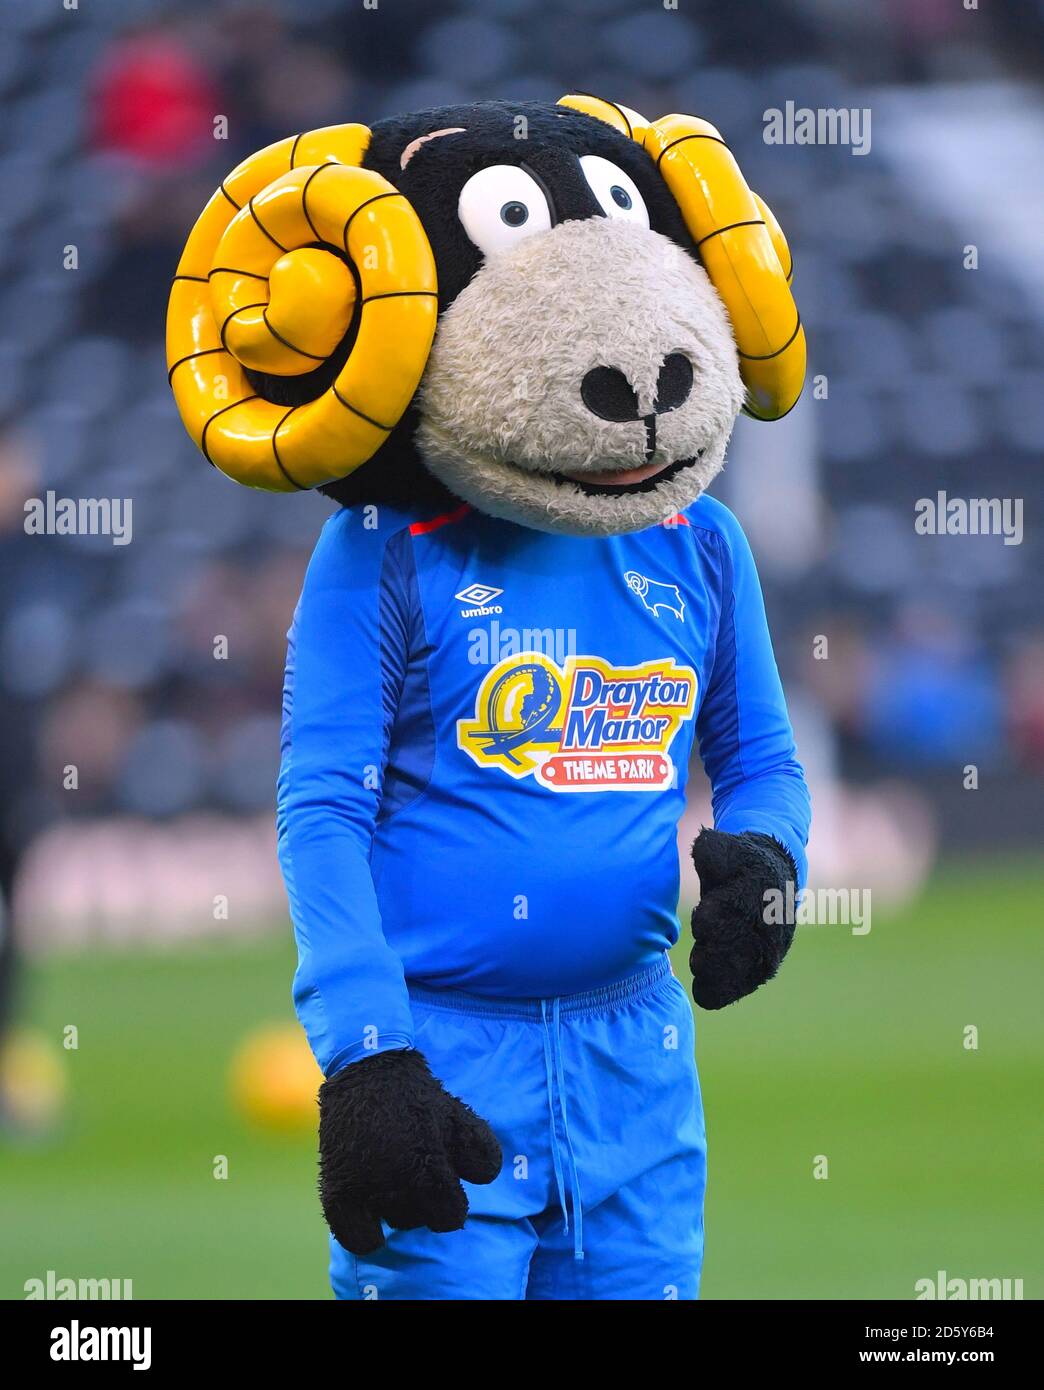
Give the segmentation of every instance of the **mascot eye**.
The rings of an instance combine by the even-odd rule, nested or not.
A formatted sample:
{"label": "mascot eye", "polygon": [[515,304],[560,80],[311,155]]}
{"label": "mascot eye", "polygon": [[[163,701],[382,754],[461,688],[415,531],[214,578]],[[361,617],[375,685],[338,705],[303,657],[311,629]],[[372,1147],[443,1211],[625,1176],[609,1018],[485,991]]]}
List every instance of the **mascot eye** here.
{"label": "mascot eye", "polygon": [[621,169],[610,161],[600,156],[589,155],[581,157],[580,163],[585,176],[601,207],[608,217],[635,222],[645,227],[649,227],[649,218],[645,203],[633,180]]}
{"label": "mascot eye", "polygon": [[458,202],[458,216],[471,241],[487,256],[510,248],[525,238],[551,229],[551,214],[545,194],[535,179],[517,165],[494,165],[477,172],[463,185]]}

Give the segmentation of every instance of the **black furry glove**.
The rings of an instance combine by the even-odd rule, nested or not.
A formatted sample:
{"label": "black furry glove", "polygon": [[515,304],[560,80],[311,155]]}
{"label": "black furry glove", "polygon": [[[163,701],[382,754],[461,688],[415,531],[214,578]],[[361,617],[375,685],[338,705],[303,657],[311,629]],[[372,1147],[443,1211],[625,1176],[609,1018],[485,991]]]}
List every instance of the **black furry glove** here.
{"label": "black furry glove", "polygon": [[780,921],[780,904],[776,901],[771,912],[765,895],[772,891],[785,895],[787,882],[796,881],[796,867],[790,854],[771,836],[755,833],[732,834],[704,828],[692,846],[692,859],[701,881],[701,900],[691,915],[694,944],[690,956],[695,1003],[706,1009],[720,1009],[748,995],[775,975],[791,944],[795,928],[794,922]]}
{"label": "black furry glove", "polygon": [[425,1226],[440,1233],[463,1228],[469,1204],[459,1179],[483,1185],[492,1182],[501,1169],[501,1149],[489,1125],[435,1079],[423,1055],[413,1049],[381,1052],[349,1065],[321,1085],[319,1093],[320,1196],[325,1219],[337,1241],[355,1256],[370,1253],[385,1243],[380,1221],[402,1230]]}

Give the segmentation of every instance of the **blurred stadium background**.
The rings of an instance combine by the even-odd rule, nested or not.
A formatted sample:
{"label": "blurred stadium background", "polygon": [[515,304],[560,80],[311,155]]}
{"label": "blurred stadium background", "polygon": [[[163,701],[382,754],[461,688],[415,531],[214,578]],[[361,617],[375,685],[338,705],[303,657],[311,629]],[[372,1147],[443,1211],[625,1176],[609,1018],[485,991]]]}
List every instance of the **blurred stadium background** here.
{"label": "blurred stadium background", "polygon": [[[756,6],[646,0],[312,0],[79,0],[18,0],[0,18],[0,871],[5,905],[0,989],[0,1297],[18,1298],[34,1276],[131,1278],[136,1297],[322,1297],[327,1292],[310,1123],[283,1131],[256,1123],[258,1105],[279,1108],[281,1055],[232,1059],[257,1030],[289,1022],[292,953],[271,828],[283,642],[305,561],[328,507],[322,498],[253,496],[212,474],[184,436],[166,386],[162,328],[169,281],[189,227],[220,178],[250,151],[296,130],[476,97],[555,98],[572,89],[603,93],[651,115],[685,109],[717,123],[789,235],[816,391],[778,427],[741,422],[718,494],[740,514],[759,560],[779,659],[814,793],[813,884],[872,892],[873,930],[804,926],[782,982],[743,1006],[697,1024],[712,1149],[706,1297],[909,1297],[922,1276],[1018,1277],[1039,1298],[1044,1270],[1032,1218],[1039,1213],[1041,778],[1044,771],[1044,636],[1040,608],[1044,356],[1042,0],[966,9],[956,0],[765,0]],[[24,503],[46,495],[133,498],[133,541],[25,535]],[[1025,540],[915,534],[914,503],[937,494],[1025,499]],[[872,147],[766,145],[763,113],[786,106],[870,109]],[[709,812],[698,776],[685,835]],[[812,1179],[816,1156],[829,1158],[829,1180]]]}

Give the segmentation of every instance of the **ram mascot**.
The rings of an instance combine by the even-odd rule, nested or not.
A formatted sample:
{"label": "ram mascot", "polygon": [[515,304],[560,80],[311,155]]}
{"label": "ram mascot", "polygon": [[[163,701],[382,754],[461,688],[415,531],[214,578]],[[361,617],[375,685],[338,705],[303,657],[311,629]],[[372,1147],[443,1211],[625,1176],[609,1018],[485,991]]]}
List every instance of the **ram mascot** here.
{"label": "ram mascot", "polygon": [[320,1067],[320,1198],[332,1238],[332,1289],[341,1299],[695,1299],[702,1265],[706,1145],[690,1003],[667,958],[679,935],[677,830],[694,736],[712,785],[714,820],[691,849],[702,893],[692,917],[694,1000],[712,1010],[739,1000],[775,975],[794,932],[763,909],[767,894],[804,881],[809,809],[750,549],[734,516],[708,495],[739,412],[774,421],[795,404],[806,355],[783,233],[712,125],[680,114],[653,121],[595,96],[569,95],[557,104],[484,102],[311,131],[268,146],[230,174],[198,219],[176,273],[167,321],[170,380],[187,429],[212,466],[242,484],[283,493],[319,489],[339,505],[320,533],[289,635],[278,802],[278,848],[299,952],[293,999]]}

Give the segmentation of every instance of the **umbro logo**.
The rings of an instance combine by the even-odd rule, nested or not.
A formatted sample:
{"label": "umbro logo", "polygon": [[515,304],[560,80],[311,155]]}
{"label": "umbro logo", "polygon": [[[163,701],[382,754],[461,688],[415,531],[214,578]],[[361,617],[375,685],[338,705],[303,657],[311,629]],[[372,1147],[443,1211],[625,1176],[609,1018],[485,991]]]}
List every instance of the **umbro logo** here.
{"label": "umbro logo", "polygon": [[454,596],[462,602],[478,605],[484,605],[504,592],[503,589],[476,583],[467,586]]}
{"label": "umbro logo", "polygon": [[504,592],[503,589],[477,583],[468,585],[456,594],[454,598],[468,606],[461,610],[461,617],[475,617],[499,614],[503,611],[501,606],[492,602]]}

